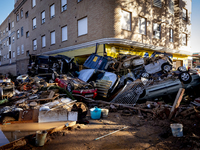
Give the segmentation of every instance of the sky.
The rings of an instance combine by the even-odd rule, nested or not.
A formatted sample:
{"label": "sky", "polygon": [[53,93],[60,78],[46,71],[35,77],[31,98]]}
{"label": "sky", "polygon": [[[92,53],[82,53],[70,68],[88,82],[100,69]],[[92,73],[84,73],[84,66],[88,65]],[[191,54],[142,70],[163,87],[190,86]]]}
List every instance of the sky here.
{"label": "sky", "polygon": [[[192,13],[191,20],[192,26],[191,39],[191,43],[192,51],[193,53],[198,52],[200,52],[200,0],[192,0]],[[0,0],[0,24],[4,21],[9,14],[14,8],[14,0]]]}

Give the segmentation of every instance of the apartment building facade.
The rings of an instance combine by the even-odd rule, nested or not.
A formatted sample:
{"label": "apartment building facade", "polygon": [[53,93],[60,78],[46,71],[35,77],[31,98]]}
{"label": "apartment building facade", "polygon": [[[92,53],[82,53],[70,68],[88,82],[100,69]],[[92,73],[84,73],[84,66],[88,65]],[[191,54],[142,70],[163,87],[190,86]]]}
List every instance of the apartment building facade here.
{"label": "apartment building facade", "polygon": [[[80,64],[92,53],[96,52],[100,55],[106,55],[116,57],[120,54],[143,55],[148,52],[150,56],[154,51],[172,53],[175,67],[182,65],[188,66],[188,56],[191,55],[190,37],[191,33],[191,0],[105,0],[22,0],[15,0],[15,6],[13,12],[9,15],[13,16],[15,24],[14,28],[15,34],[15,46],[13,52],[15,49],[15,57],[16,74],[21,74],[26,73],[29,56],[31,54],[58,55],[56,54],[66,55],[70,57],[74,57],[76,61]],[[8,26],[7,19],[0,26],[0,31],[4,30]],[[1,51],[6,53],[7,49],[3,47]],[[1,37],[1,44],[3,41],[4,38]],[[2,71],[1,66],[0,68],[0,74]]]}
{"label": "apartment building facade", "polygon": [[15,28],[15,17],[14,13],[11,12],[0,26],[0,67],[1,69],[0,73],[4,74],[7,73],[16,74],[16,60],[15,49],[16,45]]}

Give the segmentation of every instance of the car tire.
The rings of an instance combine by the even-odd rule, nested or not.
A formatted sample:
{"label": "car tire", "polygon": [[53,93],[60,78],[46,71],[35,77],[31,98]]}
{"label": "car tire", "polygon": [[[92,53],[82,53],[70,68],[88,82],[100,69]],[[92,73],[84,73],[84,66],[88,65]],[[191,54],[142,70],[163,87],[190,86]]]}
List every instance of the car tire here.
{"label": "car tire", "polygon": [[190,83],[192,79],[191,75],[187,72],[181,72],[179,75],[179,80],[185,84],[186,84]]}
{"label": "car tire", "polygon": [[184,67],[180,66],[180,68],[179,66],[177,70],[181,72],[186,72],[188,70]]}
{"label": "car tire", "polygon": [[67,91],[72,92],[74,89],[74,87],[72,83],[68,83],[67,88],[66,86]]}
{"label": "car tire", "polygon": [[168,71],[172,70],[172,65],[171,65],[168,63],[164,63],[163,65],[162,63],[161,69],[165,72],[170,72]]}
{"label": "car tire", "polygon": [[135,91],[135,93],[140,95],[139,98],[143,98],[146,94],[146,90],[144,88],[142,91],[141,86],[136,86]]}

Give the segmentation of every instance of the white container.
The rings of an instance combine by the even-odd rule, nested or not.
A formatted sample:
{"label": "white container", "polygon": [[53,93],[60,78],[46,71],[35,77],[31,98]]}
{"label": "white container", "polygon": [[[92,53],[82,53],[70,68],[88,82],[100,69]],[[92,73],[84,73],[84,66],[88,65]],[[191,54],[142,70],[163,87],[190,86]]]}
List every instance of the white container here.
{"label": "white container", "polygon": [[36,146],[43,146],[45,143],[47,132],[45,131],[36,131],[36,141],[35,142]]}
{"label": "white container", "polygon": [[182,137],[183,135],[183,125],[178,123],[174,124],[172,124],[170,125],[172,132],[172,133],[174,137]]}
{"label": "white container", "polygon": [[107,109],[103,109],[102,107],[101,112],[101,116],[104,118],[106,118],[108,115],[109,110]]}

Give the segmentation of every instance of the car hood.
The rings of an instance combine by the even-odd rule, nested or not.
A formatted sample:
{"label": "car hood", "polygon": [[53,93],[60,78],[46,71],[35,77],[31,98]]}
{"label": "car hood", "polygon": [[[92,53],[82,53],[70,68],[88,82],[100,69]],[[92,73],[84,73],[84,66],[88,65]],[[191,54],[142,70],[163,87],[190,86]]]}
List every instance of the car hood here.
{"label": "car hood", "polygon": [[80,79],[83,81],[87,82],[93,74],[95,70],[96,69],[84,69],[79,72],[80,73],[78,77]]}

